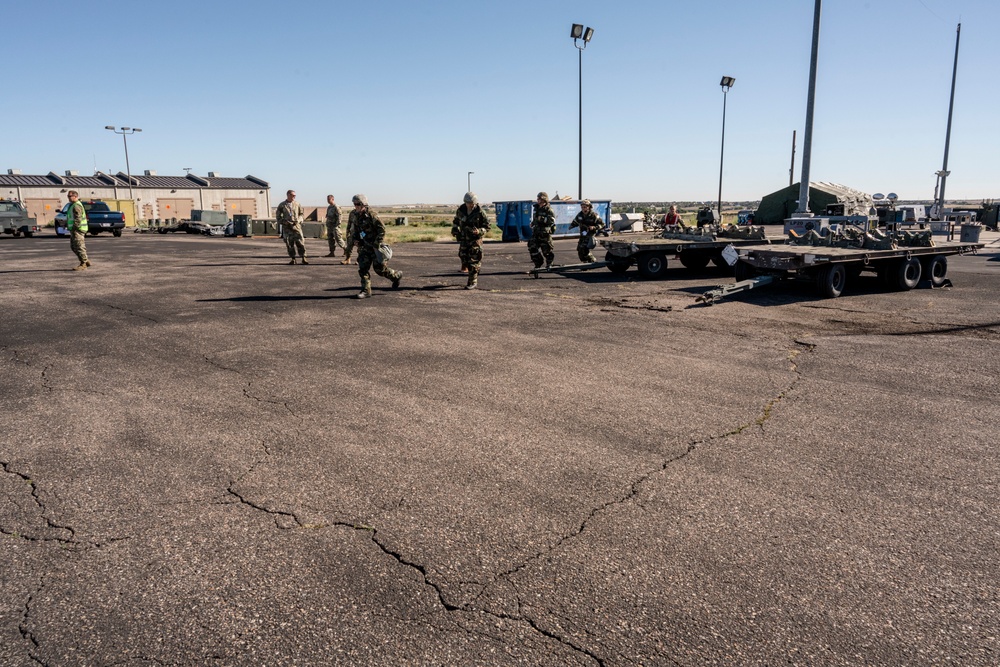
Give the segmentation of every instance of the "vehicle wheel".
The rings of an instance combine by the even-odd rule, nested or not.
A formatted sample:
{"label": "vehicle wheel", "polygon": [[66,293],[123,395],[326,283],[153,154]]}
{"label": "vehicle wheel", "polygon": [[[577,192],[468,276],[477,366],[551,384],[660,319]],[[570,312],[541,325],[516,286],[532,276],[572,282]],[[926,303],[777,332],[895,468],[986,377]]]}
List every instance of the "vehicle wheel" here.
{"label": "vehicle wheel", "polygon": [[637,259],[637,267],[641,277],[648,279],[662,279],[665,275],[667,267],[667,260],[665,254],[661,252],[646,252],[639,255]]}
{"label": "vehicle wheel", "polygon": [[114,237],[121,237],[122,233],[122,229],[116,229],[112,232]]}
{"label": "vehicle wheel", "polygon": [[711,258],[706,254],[686,252],[688,253],[681,253],[679,257],[680,263],[686,268],[693,271],[699,271],[705,269]]}
{"label": "vehicle wheel", "polygon": [[890,286],[894,289],[902,291],[910,290],[917,286],[921,277],[922,268],[920,262],[917,258],[913,257],[897,261],[891,276],[892,282]]}
{"label": "vehicle wheel", "polygon": [[158,232],[159,233],[165,235],[167,232],[167,230],[163,228],[157,230]]}
{"label": "vehicle wheel", "polygon": [[757,276],[756,268],[749,264],[743,261],[737,261],[734,267],[735,280],[738,282],[751,279]]}
{"label": "vehicle wheel", "polygon": [[89,232],[91,236],[95,237],[98,236],[100,232],[95,230]]}
{"label": "vehicle wheel", "polygon": [[33,236],[33,232],[26,232],[28,231],[24,232],[24,236],[27,238],[29,238]]}
{"label": "vehicle wheel", "polygon": [[620,257],[607,252],[605,256],[605,261],[607,262],[608,268],[612,273],[619,274],[625,273],[631,265],[631,259]]}
{"label": "vehicle wheel", "polygon": [[829,298],[834,298],[838,297],[842,294],[847,278],[846,270],[842,263],[833,263],[820,269],[817,274],[816,279],[816,283],[818,290],[822,296]]}
{"label": "vehicle wheel", "polygon": [[21,231],[19,230],[14,230],[12,233],[13,237],[15,238],[19,238],[21,235]]}
{"label": "vehicle wheel", "polygon": [[945,283],[947,272],[947,258],[943,255],[936,255],[929,260],[924,268],[924,276],[930,280],[931,284],[935,287],[940,287]]}

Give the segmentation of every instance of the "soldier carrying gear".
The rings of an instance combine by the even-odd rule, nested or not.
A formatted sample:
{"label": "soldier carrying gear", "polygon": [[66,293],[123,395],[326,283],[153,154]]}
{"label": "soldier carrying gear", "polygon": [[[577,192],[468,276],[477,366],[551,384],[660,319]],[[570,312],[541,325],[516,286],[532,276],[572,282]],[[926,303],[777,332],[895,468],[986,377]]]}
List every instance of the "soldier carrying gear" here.
{"label": "soldier carrying gear", "polygon": [[596,236],[604,229],[603,220],[593,211],[592,202],[588,199],[581,201],[581,210],[570,224],[570,228],[579,227],[580,233],[577,248],[579,258],[581,262],[597,262],[591,250],[596,247]]}
{"label": "soldier carrying gear", "polygon": [[490,230],[490,222],[479,206],[477,196],[472,192],[467,192],[463,197],[464,204],[457,209],[453,222],[451,233],[459,243],[459,256],[462,264],[461,273],[468,273],[468,279],[466,289],[475,289],[482,262],[482,240]]}
{"label": "soldier carrying gear", "polygon": [[376,274],[391,280],[393,289],[398,287],[403,274],[388,267],[388,260],[378,251],[385,237],[385,227],[377,214],[369,209],[367,198],[361,193],[352,198],[354,208],[349,217],[349,227],[353,232],[348,244],[348,250],[356,243],[358,247],[358,270],[362,285],[361,290],[355,297],[359,299],[371,297],[370,269],[374,266]]}
{"label": "soldier carrying gear", "polygon": [[555,230],[555,215],[549,203],[549,198],[547,193],[543,191],[538,193],[535,209],[531,224],[532,236],[528,241],[529,254],[536,269],[541,268],[544,262],[546,268],[550,268],[554,259],[554,251],[552,236]]}

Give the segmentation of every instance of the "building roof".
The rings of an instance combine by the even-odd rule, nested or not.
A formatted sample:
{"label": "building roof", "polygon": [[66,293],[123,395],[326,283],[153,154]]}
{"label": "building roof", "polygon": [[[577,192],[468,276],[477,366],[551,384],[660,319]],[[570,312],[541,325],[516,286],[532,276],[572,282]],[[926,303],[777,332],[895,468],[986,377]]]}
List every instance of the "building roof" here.
{"label": "building roof", "polygon": [[[193,189],[206,188],[229,189],[254,189],[269,188],[269,183],[251,175],[241,178],[200,177],[192,173],[184,176],[167,176],[131,174],[132,186],[159,189]],[[0,186],[17,187],[129,187],[128,175],[121,171],[114,175],[98,172],[91,176],[68,175],[61,176],[52,171],[45,175],[0,174]]]}

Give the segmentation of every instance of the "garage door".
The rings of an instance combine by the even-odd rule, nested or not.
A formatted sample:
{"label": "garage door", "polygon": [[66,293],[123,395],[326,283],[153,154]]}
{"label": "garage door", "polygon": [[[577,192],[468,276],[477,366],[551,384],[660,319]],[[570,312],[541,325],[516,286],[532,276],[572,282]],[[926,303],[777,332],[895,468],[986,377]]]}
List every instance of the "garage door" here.
{"label": "garage door", "polygon": [[227,215],[231,220],[234,214],[245,214],[249,215],[253,218],[257,218],[256,200],[252,198],[225,198],[225,207]]}
{"label": "garage door", "polygon": [[53,220],[55,215],[61,208],[62,204],[61,200],[54,198],[38,198],[36,199],[25,199],[24,203],[29,217],[34,217],[39,226],[44,226]]}
{"label": "garage door", "polygon": [[165,220],[175,218],[179,220],[184,219],[190,219],[191,211],[193,208],[193,199],[165,198],[157,198],[158,217]]}

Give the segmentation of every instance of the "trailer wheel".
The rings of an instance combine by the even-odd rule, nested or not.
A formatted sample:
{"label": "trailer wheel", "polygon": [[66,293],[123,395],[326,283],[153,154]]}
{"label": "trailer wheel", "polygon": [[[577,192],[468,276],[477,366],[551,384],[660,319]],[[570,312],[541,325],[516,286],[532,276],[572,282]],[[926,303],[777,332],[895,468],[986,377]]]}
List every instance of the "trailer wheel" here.
{"label": "trailer wheel", "polygon": [[864,269],[864,266],[862,262],[857,261],[844,264],[846,276],[848,283],[851,283],[859,279]]}
{"label": "trailer wheel", "polygon": [[922,269],[919,259],[911,257],[897,261],[891,274],[892,280],[891,287],[902,291],[910,290],[916,287],[919,282],[921,277]]}
{"label": "trailer wheel", "polygon": [[945,283],[947,272],[947,258],[943,255],[935,255],[929,259],[924,269],[925,277],[929,279],[931,283],[934,287],[940,287]]}
{"label": "trailer wheel", "polygon": [[667,260],[665,254],[661,252],[647,252],[639,255],[637,259],[637,267],[641,277],[648,279],[662,279],[665,275],[667,267]]}
{"label": "trailer wheel", "polygon": [[842,294],[847,278],[846,270],[842,263],[834,263],[821,268],[817,274],[816,279],[816,283],[819,293],[828,298],[834,298],[838,297]]}
{"label": "trailer wheel", "polygon": [[686,252],[679,255],[679,262],[686,268],[693,271],[699,271],[705,269],[710,261],[710,257],[707,254]]}
{"label": "trailer wheel", "polygon": [[619,274],[625,273],[631,265],[631,259],[613,255],[610,251],[606,253],[605,258],[608,268],[612,273]]}
{"label": "trailer wheel", "polygon": [[743,261],[737,261],[734,267],[735,278],[737,282],[740,282],[754,278],[757,276],[756,268],[749,264]]}

